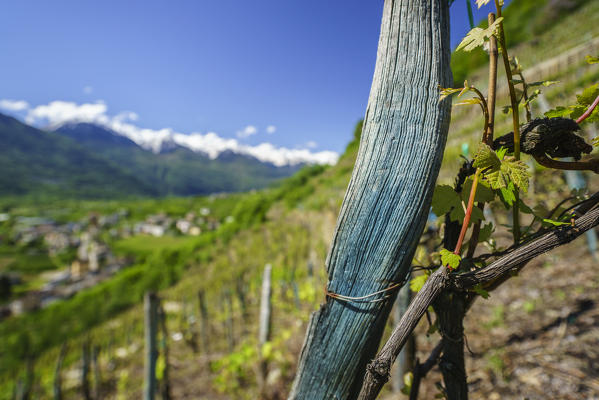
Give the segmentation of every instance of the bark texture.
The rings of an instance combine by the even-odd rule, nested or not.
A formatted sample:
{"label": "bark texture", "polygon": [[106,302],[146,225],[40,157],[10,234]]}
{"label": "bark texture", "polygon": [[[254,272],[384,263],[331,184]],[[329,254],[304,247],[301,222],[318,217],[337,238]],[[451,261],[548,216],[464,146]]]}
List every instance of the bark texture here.
{"label": "bark texture", "polygon": [[[448,6],[446,0],[385,0],[376,66],[356,163],[338,220],[332,246],[327,259],[328,291],[345,296],[359,297],[387,288],[393,283],[402,281],[408,272],[414,251],[428,216],[431,198],[441,161],[446,139],[450,115],[450,105],[448,101],[439,102],[439,85],[446,87],[451,85]],[[375,300],[389,295],[384,301],[370,302],[344,301],[327,297],[325,303],[311,317],[290,399],[355,399],[358,395],[367,363],[374,356],[397,290],[366,299]]]}

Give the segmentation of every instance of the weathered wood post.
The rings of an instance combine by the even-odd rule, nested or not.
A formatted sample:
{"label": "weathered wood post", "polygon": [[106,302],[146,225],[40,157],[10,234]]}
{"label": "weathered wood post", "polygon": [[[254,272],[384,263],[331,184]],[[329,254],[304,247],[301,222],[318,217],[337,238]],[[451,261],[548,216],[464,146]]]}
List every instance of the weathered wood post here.
{"label": "weathered wood post", "polygon": [[61,371],[63,362],[66,355],[67,346],[65,341],[61,347],[57,361],[55,371],[53,383],[53,396],[54,400],[62,400],[62,382]]}
{"label": "weathered wood post", "polygon": [[224,326],[226,333],[228,349],[229,353],[233,351],[235,346],[235,341],[233,325],[233,306],[231,290],[227,288],[223,290],[223,294],[225,313],[226,316],[224,322]]}
{"label": "weathered wood post", "polygon": [[92,348],[92,366],[94,379],[93,394],[94,400],[99,400],[101,396],[101,374],[99,362],[99,358],[100,346],[95,344]]}
{"label": "weathered wood post", "polygon": [[[450,100],[439,101],[439,86],[451,86],[448,0],[385,0],[376,66],[357,159],[338,219],[336,230],[326,263],[328,275],[327,296],[319,311],[312,315],[299,361],[297,373],[289,399],[354,399],[358,396],[367,364],[376,352],[397,290],[370,295],[403,281],[409,271],[411,260],[429,213],[431,197],[440,166],[450,118]],[[360,300],[348,300],[348,297],[371,296]]]}
{"label": "weathered wood post", "polygon": [[28,356],[27,360],[26,373],[25,379],[19,378],[16,385],[14,397],[18,400],[28,400],[32,397],[33,391],[33,387],[35,378],[34,367],[34,360],[32,356]]}
{"label": "weathered wood post", "polygon": [[262,352],[264,346],[270,338],[271,318],[271,296],[272,292],[271,285],[272,264],[266,264],[263,273],[263,278],[262,282],[260,306],[258,347],[260,354],[260,360],[258,378],[259,390],[262,395],[264,393],[267,371],[267,363],[262,357]]}
{"label": "weathered wood post", "polygon": [[145,317],[144,321],[145,329],[145,353],[144,376],[144,388],[143,390],[144,400],[153,400],[155,396],[156,386],[156,363],[158,354],[156,341],[158,309],[158,298],[155,293],[151,292],[145,293],[144,302],[144,309]]}
{"label": "weathered wood post", "polygon": [[199,289],[198,293],[198,297],[200,316],[200,338],[202,347],[202,351],[203,351],[205,355],[208,351],[208,335],[209,323],[208,310],[206,304],[204,291]]}
{"label": "weathered wood post", "polygon": [[81,387],[82,395],[85,400],[91,400],[92,397],[91,394],[89,378],[91,353],[90,346],[90,339],[85,339],[82,344],[82,349],[81,362],[82,362],[80,379],[81,377]]}
{"label": "weathered wood post", "polygon": [[169,356],[168,337],[168,333],[166,323],[166,314],[163,307],[161,305],[159,308],[159,317],[161,333],[161,346],[162,354],[164,358],[164,368],[162,376],[161,389],[162,400],[170,400],[171,398],[170,384],[169,373]]}

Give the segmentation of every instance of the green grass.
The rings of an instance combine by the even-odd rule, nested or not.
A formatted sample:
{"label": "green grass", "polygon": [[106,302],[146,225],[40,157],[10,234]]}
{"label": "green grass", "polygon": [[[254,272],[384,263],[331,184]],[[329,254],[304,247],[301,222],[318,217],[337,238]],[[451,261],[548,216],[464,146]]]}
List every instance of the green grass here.
{"label": "green grass", "polygon": [[191,247],[198,242],[198,238],[191,236],[172,236],[166,235],[161,237],[157,237],[145,235],[137,235],[127,238],[118,240],[113,243],[112,248],[117,255],[134,256],[140,256],[144,258],[155,252],[166,251],[176,251],[185,248]]}

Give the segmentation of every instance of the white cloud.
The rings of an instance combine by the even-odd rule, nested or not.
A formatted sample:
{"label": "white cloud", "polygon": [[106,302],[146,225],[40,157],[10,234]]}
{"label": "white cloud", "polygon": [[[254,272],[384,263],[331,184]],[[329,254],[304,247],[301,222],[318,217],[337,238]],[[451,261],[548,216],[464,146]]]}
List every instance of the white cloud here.
{"label": "white cloud", "polygon": [[125,111],[118,114],[114,117],[113,116],[113,120],[117,121],[121,121],[121,122],[129,120],[130,121],[137,121],[139,117],[137,113],[129,111]]}
{"label": "white cloud", "polygon": [[29,106],[28,102],[21,100],[0,99],[0,109],[2,109],[8,111],[16,112],[25,110],[29,108]]}
{"label": "white cloud", "polygon": [[48,104],[38,106],[29,110],[25,119],[28,124],[38,124],[46,121],[52,128],[67,122],[89,122],[105,124],[109,121],[109,117],[106,115],[107,107],[103,102],[99,101],[95,103],[86,103],[79,105],[73,102],[59,101],[53,101]]}
{"label": "white cloud", "polygon": [[[333,164],[337,162],[338,156],[337,152],[327,151],[313,152],[308,149],[291,149],[283,147],[279,147],[267,142],[254,146],[245,144],[234,138],[223,138],[214,132],[202,133],[195,132],[190,134],[177,132],[170,128],[156,129],[142,128],[132,123],[138,120],[138,115],[130,111],[122,112],[112,116],[107,113],[107,105],[103,102],[77,104],[73,102],[59,101],[53,101],[48,104],[29,108],[27,102],[19,103],[19,110],[27,109],[26,122],[40,126],[48,125],[52,128],[71,122],[87,122],[102,125],[132,140],[142,147],[155,152],[159,152],[165,143],[174,143],[197,152],[205,153],[212,159],[217,158],[224,150],[252,156],[263,162],[268,162],[277,166],[294,165],[302,163]],[[257,127],[249,125],[244,128],[242,137],[250,136],[257,133]],[[4,104],[12,104],[10,100],[0,100],[0,108]]]}
{"label": "white cloud", "polygon": [[229,139],[223,138],[212,132],[206,134],[194,133],[188,135],[177,133],[173,135],[174,142],[178,144],[189,148],[194,151],[206,152],[210,158],[215,158],[224,151],[229,150],[238,153],[250,155],[261,161],[271,163],[277,166],[294,165],[305,163],[330,164],[331,165],[336,163],[339,157],[337,153],[330,151],[323,151],[314,153],[306,149],[290,149],[283,147],[277,147],[270,143],[264,143],[254,146],[246,145],[241,143],[235,139]]}
{"label": "white cloud", "polygon": [[268,134],[274,134],[276,132],[277,128],[277,127],[273,125],[269,125],[268,127],[267,125],[266,132]]}
{"label": "white cloud", "polygon": [[305,145],[307,148],[312,149],[318,147],[318,144],[314,141],[308,141]]}
{"label": "white cloud", "polygon": [[92,94],[94,89],[93,88],[93,87],[88,85],[83,88],[83,93],[86,94]]}
{"label": "white cloud", "polygon": [[246,138],[250,136],[254,135],[257,133],[257,129],[256,127],[252,125],[248,125],[242,130],[237,132],[237,137],[242,138]]}

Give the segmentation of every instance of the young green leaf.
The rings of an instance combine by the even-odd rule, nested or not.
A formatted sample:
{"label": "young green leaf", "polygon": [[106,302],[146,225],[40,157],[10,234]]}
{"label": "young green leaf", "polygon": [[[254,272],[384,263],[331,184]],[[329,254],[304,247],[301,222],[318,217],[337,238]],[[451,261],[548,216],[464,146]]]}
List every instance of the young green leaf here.
{"label": "young green leaf", "polygon": [[[476,192],[474,200],[476,202],[484,202],[488,203],[494,200],[495,194],[493,190],[483,181],[479,181]],[[473,181],[471,177],[467,178],[462,187],[461,199],[464,203],[468,202]]]}
{"label": "young green leaf", "polygon": [[543,222],[550,225],[556,226],[571,225],[571,223],[569,222],[565,222],[548,219],[543,219]]}
{"label": "young green leaf", "polygon": [[473,28],[464,38],[461,42],[456,49],[456,51],[462,50],[467,51],[471,51],[476,48],[482,46],[486,40],[492,36],[498,28],[499,24],[503,19],[503,17],[499,17],[493,24],[491,24],[488,28],[484,29],[477,27]]}
{"label": "young green leaf", "polygon": [[537,89],[533,91],[533,92],[528,98],[523,105],[524,106],[528,105],[529,104],[535,100],[541,93],[541,90]]}
{"label": "young green leaf", "polygon": [[491,236],[494,231],[494,227],[492,223],[488,223],[481,227],[480,231],[479,232],[479,239],[478,237],[479,242],[484,242],[490,239]]}
{"label": "young green leaf", "polygon": [[467,92],[471,90],[470,85],[469,87],[468,83],[466,79],[464,82],[464,85],[462,89],[458,95],[458,97],[460,97]]}
{"label": "young green leaf", "polygon": [[587,55],[585,58],[587,63],[590,64],[594,64],[599,63],[599,57],[595,57],[590,55]]}
{"label": "young green leaf", "polygon": [[499,192],[499,195],[500,199],[506,208],[507,209],[511,208],[513,205],[516,199],[515,194],[515,190],[514,186],[512,182],[510,182],[506,188],[500,188],[498,194]]}
{"label": "young green leaf", "polygon": [[441,257],[442,264],[446,266],[450,269],[453,270],[459,267],[459,265],[461,261],[461,257],[458,255],[453,253],[446,249],[441,249],[440,253]]}
{"label": "young green leaf", "polygon": [[459,88],[444,88],[440,86],[439,85],[440,92],[440,96],[439,101],[440,101],[453,94],[461,91],[463,89]]}
{"label": "young green leaf", "polygon": [[411,279],[410,284],[410,288],[412,292],[416,293],[416,292],[420,291],[423,286],[428,278],[429,275],[425,274],[423,274],[415,277]]}
{"label": "young green leaf", "polygon": [[489,168],[493,169],[497,169],[501,166],[501,161],[498,157],[496,153],[486,144],[482,144],[479,148],[474,158],[473,166],[476,168],[485,169]]}
{"label": "young green leaf", "polygon": [[490,0],[476,0],[476,5],[477,3],[478,8],[480,8],[484,5],[488,4]]}
{"label": "young green leaf", "polygon": [[503,160],[504,159],[506,154],[507,154],[508,149],[507,148],[502,146],[501,148],[496,151],[497,157],[501,160]]}
{"label": "young green leaf", "polygon": [[512,182],[520,189],[524,192],[527,192],[530,175],[528,171],[528,166],[521,160],[517,160],[512,157],[510,157],[503,160],[501,164],[501,169],[503,173],[507,174]]}
{"label": "young green leaf", "polygon": [[433,213],[439,217],[442,216],[448,212],[454,207],[461,207],[461,201],[459,196],[451,186],[447,185],[436,185],[433,195],[432,204],[432,209]]}
{"label": "young green leaf", "polygon": [[582,106],[588,106],[593,103],[593,102],[597,97],[599,94],[599,83],[585,88],[581,94],[576,96],[578,104]]}
{"label": "young green leaf", "polygon": [[548,111],[544,113],[544,116],[549,118],[562,117],[567,117],[572,113],[572,109],[561,106],[559,106],[554,109]]}
{"label": "young green leaf", "polygon": [[487,145],[481,145],[476,155],[473,166],[483,170],[483,177],[493,189],[497,189],[506,188],[511,180],[517,187],[526,192],[528,188],[528,184],[529,174],[527,170],[527,165],[520,160],[510,157],[505,158],[505,150],[501,150],[501,155],[503,160]]}
{"label": "young green leaf", "polygon": [[485,299],[488,299],[489,297],[490,296],[488,291],[484,290],[480,284],[478,284],[473,287],[473,291],[478,294]]}
{"label": "young green leaf", "polygon": [[478,98],[470,98],[472,99],[467,99],[453,105],[455,106],[466,105],[470,105],[481,104],[481,100]]}
{"label": "young green leaf", "polygon": [[545,81],[537,81],[529,83],[527,83],[527,86],[532,87],[541,86],[541,85],[546,87],[550,86],[554,84],[560,83],[560,81],[552,81],[549,80]]}

